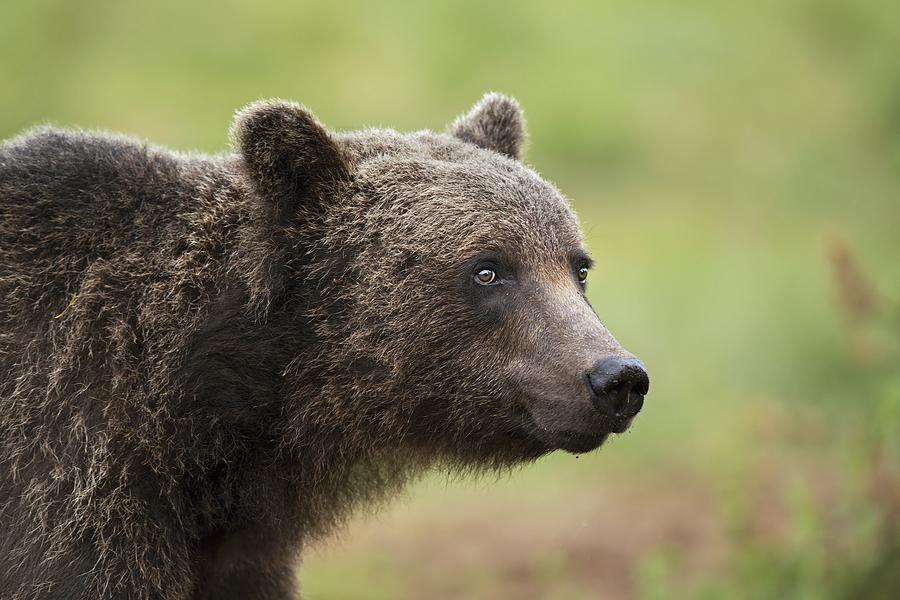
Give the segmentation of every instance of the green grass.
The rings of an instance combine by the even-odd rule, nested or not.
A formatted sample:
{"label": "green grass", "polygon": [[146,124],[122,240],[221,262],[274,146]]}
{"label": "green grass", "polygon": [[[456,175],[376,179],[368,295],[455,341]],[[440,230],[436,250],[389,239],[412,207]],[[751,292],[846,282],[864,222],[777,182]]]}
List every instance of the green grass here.
{"label": "green grass", "polygon": [[[42,121],[124,131],[183,149],[223,150],[232,111],[255,98],[275,96],[300,100],[335,129],[385,124],[399,129],[442,128],[490,88],[514,94],[526,109],[532,141],[527,160],[573,199],[599,265],[589,286],[592,302],[622,343],[646,360],[652,375],[652,392],[634,429],[594,456],[554,455],[501,481],[444,481],[439,474],[428,478],[387,511],[360,521],[307,558],[301,575],[309,598],[764,598],[883,597],[896,587],[900,464],[900,304],[900,5],[890,0],[766,0],[750,3],[691,1],[428,2],[268,3],[161,0],[140,5],[107,1],[17,0],[0,5],[0,138]],[[845,242],[865,278],[836,285],[833,252]],[[876,289],[877,309],[858,314],[841,298],[850,286]]]}

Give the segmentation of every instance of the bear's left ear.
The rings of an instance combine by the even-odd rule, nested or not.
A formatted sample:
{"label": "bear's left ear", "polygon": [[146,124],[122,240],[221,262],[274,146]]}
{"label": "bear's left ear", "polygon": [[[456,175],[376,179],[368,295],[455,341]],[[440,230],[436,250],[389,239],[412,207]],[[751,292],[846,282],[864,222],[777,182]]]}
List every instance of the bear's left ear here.
{"label": "bear's left ear", "polygon": [[310,112],[296,103],[278,100],[266,100],[253,103],[237,113],[231,131],[232,143],[243,159],[256,190],[267,200],[273,203],[279,218],[290,219],[301,210],[318,208],[334,194],[338,185],[350,179],[349,164],[339,146],[324,126],[320,124]]}
{"label": "bear's left ear", "polygon": [[451,127],[451,132],[455,137],[483,148],[495,151],[517,160],[521,158],[521,153],[526,137],[524,115],[516,99],[494,92],[487,94],[465,115],[458,118]]}

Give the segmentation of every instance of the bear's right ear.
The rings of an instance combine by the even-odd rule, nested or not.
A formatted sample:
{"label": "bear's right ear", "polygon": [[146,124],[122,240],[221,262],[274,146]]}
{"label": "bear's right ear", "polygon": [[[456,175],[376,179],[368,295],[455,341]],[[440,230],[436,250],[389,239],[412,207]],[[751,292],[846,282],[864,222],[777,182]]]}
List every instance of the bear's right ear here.
{"label": "bear's right ear", "polygon": [[243,159],[254,187],[266,199],[273,203],[278,219],[290,219],[300,211],[319,208],[335,191],[336,187],[350,178],[348,162],[337,144],[325,127],[319,123],[309,111],[295,103],[277,100],[266,100],[252,103],[237,113],[231,131],[232,143]]}

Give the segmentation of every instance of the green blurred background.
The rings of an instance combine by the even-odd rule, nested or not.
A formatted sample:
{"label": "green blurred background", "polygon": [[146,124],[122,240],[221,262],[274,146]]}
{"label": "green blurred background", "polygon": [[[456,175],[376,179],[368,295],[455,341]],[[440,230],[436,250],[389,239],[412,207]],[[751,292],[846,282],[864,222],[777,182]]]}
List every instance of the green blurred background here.
{"label": "green blurred background", "polygon": [[127,132],[184,150],[223,151],[233,111],[260,96],[302,101],[332,128],[442,129],[489,89],[513,94],[525,108],[532,139],[526,160],[573,199],[598,264],[589,290],[594,305],[621,342],[645,360],[652,374],[652,393],[633,429],[590,456],[552,455],[507,477],[460,481],[433,474],[391,505],[360,520],[308,552],[300,572],[307,599],[479,598],[891,598],[900,590],[900,26],[897,0],[833,0],[533,2],[316,2],[6,0],[0,7],[0,138],[42,122]]}

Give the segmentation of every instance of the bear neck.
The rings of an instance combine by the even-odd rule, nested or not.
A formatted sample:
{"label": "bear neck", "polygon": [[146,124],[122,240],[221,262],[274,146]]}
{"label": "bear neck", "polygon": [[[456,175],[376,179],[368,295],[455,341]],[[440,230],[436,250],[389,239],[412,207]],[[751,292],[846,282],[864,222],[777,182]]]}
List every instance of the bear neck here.
{"label": "bear neck", "polygon": [[238,519],[286,520],[296,523],[301,537],[326,532],[358,504],[389,496],[426,465],[405,449],[401,414],[391,415],[391,391],[365,361],[353,355],[343,342],[349,337],[347,314],[353,310],[352,300],[329,288],[314,274],[337,267],[344,258],[322,252],[319,233],[314,223],[305,230],[274,224],[265,208],[240,180],[226,179],[203,189],[205,216],[195,219],[213,231],[228,231],[211,253],[223,257],[220,267],[204,286],[211,300],[186,344],[184,364],[178,375],[192,413],[207,413],[200,421],[216,424],[187,442],[194,447],[192,456],[210,456],[211,464],[200,464],[194,476],[202,479],[206,495],[195,503],[206,511],[201,519],[209,528]]}

